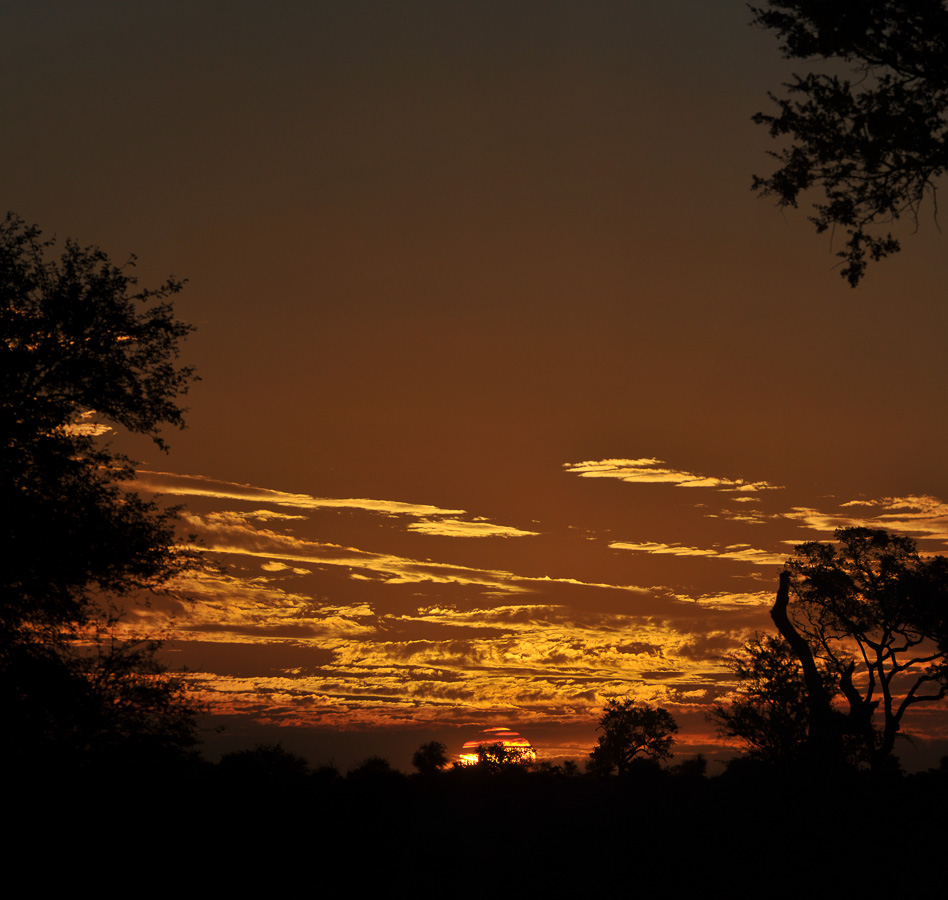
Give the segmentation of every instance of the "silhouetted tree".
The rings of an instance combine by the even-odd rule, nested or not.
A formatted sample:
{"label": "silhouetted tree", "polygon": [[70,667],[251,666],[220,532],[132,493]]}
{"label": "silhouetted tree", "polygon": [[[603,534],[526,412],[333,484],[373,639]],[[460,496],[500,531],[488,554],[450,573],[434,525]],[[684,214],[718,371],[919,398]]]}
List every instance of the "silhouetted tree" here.
{"label": "silhouetted tree", "polygon": [[[849,237],[839,254],[846,264],[841,273],[854,288],[864,275],[868,260],[879,260],[900,249],[898,239],[878,229],[907,214],[916,221],[925,196],[935,196],[935,182],[948,168],[948,10],[945,0],[772,0],[763,6],[751,5],[755,22],[778,33],[784,57],[832,63],[831,70],[793,76],[783,97],[768,95],[779,105],[777,114],[758,113],[753,120],[768,126],[772,137],[790,137],[790,146],[771,154],[781,165],[770,177],[754,177],[753,189],[777,198],[779,205],[796,207],[800,195],[813,188],[822,192],[823,200],[814,203],[815,215],[810,218],[819,232],[840,227]],[[853,79],[837,74],[841,65],[849,69]]]}
{"label": "silhouetted tree", "polygon": [[48,754],[78,758],[96,753],[103,745],[130,750],[143,740],[177,750],[193,742],[193,717],[180,679],[166,677],[155,656],[158,645],[152,641],[122,642],[114,632],[125,603],[144,593],[161,591],[172,577],[197,564],[198,555],[176,541],[176,509],[164,509],[121,487],[134,473],[131,461],[97,437],[114,428],[149,437],[162,449],[161,426],[182,426],[182,411],[177,402],[194,377],[190,368],[176,366],[179,341],[192,329],[176,320],[168,298],[182,287],[172,280],[156,290],[137,290],[127,268],[115,267],[101,250],[67,241],[58,260],[46,258],[53,244],[11,213],[0,224],[0,354],[0,506],[3,510],[6,559],[0,597],[0,712],[6,732],[5,751],[33,760]]}
{"label": "silhouetted tree", "polygon": [[388,760],[382,757],[375,755],[367,758],[347,773],[347,778],[351,780],[367,781],[390,782],[400,779],[402,774],[393,768]]}
{"label": "silhouetted tree", "polygon": [[[787,642],[782,637],[758,635],[737,652],[728,655],[723,661],[739,680],[739,696],[729,705],[715,705],[708,719],[717,724],[721,736],[740,739],[751,756],[768,763],[787,763],[797,758],[807,742],[809,720],[806,682],[798,659]],[[836,680],[823,667],[819,669],[827,695],[831,699],[837,692]]]}
{"label": "silhouetted tree", "polygon": [[306,759],[286,750],[281,744],[268,744],[262,743],[249,750],[237,751],[224,754],[218,763],[220,772],[227,777],[238,781],[271,784],[275,783],[286,784],[299,781],[310,773],[310,767]]}
{"label": "silhouetted tree", "polygon": [[493,774],[516,768],[518,769],[526,767],[534,758],[534,754],[529,750],[525,748],[506,746],[500,742],[478,745],[477,750],[478,760],[475,765],[478,770]]}
{"label": "silhouetted tree", "polygon": [[432,741],[424,744],[415,751],[412,758],[412,765],[421,775],[433,775],[447,766],[448,760],[446,752],[447,748],[442,742]]}
{"label": "silhouetted tree", "polygon": [[603,732],[591,754],[594,770],[604,772],[617,771],[620,776],[628,773],[634,760],[643,757],[660,761],[669,758],[678,726],[671,714],[663,708],[644,704],[638,707],[630,698],[622,701],[610,700],[601,718],[597,729]]}
{"label": "silhouetted tree", "polygon": [[708,760],[703,754],[699,753],[694,756],[683,760],[670,768],[671,773],[679,778],[692,780],[703,779],[707,777]]}
{"label": "silhouetted tree", "polygon": [[[866,528],[846,528],[835,531],[838,545],[816,542],[804,543],[787,563],[771,616],[798,659],[806,686],[809,747],[820,755],[841,755],[844,735],[857,742],[874,769],[887,767],[903,717],[912,705],[940,701],[948,692],[948,563],[944,557],[920,558],[913,539]],[[837,680],[847,708],[842,726],[832,707],[832,693],[819,668],[823,667]]]}

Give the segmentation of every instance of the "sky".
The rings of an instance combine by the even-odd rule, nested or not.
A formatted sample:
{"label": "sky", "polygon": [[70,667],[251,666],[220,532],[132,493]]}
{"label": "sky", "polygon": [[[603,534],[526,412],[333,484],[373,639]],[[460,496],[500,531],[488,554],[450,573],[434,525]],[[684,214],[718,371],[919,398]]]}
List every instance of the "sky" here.
{"label": "sky", "polygon": [[[752,174],[770,174],[770,137],[750,120],[794,70],[739,0],[381,2],[10,2],[2,4],[0,180],[4,205],[50,235],[101,246],[118,263],[135,253],[142,286],[186,277],[177,314],[197,327],[183,354],[202,376],[186,399],[188,429],[169,435],[169,455],[146,443],[124,443],[140,462],[137,487],[185,504],[184,522],[224,568],[181,585],[181,595],[129,613],[129,623],[168,637],[166,661],[187,669],[212,714],[203,721],[210,755],[268,740],[342,768],[376,752],[406,770],[415,747],[441,739],[452,753],[481,728],[517,729],[547,759],[588,755],[605,702],[626,697],[667,707],[680,722],[678,756],[723,750],[704,714],[734,688],[719,657],[770,626],[768,615],[781,563],[801,541],[830,539],[836,526],[862,523],[912,534],[926,553],[948,547],[946,246],[930,208],[898,229],[904,251],[872,268],[856,291],[839,278],[840,236],[816,235],[802,210],[781,210],[750,192]],[[911,714],[906,755],[947,751],[945,708]]]}

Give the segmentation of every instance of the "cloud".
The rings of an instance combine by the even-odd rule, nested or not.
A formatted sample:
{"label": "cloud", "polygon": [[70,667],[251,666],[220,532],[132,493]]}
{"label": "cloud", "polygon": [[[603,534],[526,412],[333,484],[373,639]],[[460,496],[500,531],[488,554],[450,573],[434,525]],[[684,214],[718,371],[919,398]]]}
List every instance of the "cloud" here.
{"label": "cloud", "polygon": [[385,515],[401,515],[421,517],[439,515],[444,516],[465,515],[465,510],[440,508],[436,506],[397,501],[368,499],[315,497],[307,494],[296,494],[242,484],[219,481],[202,476],[186,476],[162,472],[139,471],[133,485],[151,491],[179,496],[199,496],[211,498],[271,503],[275,505],[306,509],[358,509]]}
{"label": "cloud", "polygon": [[271,640],[282,641],[290,636],[298,641],[318,640],[321,647],[332,646],[333,641],[375,635],[378,630],[378,617],[366,604],[347,606],[315,602],[308,596],[283,590],[267,577],[250,578],[228,572],[198,572],[180,576],[174,584],[175,590],[189,600],[169,610],[162,609],[157,597],[154,606],[143,611],[139,621],[153,631],[171,628],[178,639],[201,640],[212,643],[243,644],[257,645]]}
{"label": "cloud", "polygon": [[[367,603],[343,606],[316,603],[265,585],[266,579],[216,575],[197,592],[187,622],[178,622],[176,644],[195,640],[190,677],[202,698],[216,714],[242,714],[273,724],[339,727],[438,724],[472,721],[510,711],[522,722],[590,721],[608,697],[619,696],[674,705],[687,696],[705,697],[723,677],[707,654],[695,650],[708,635],[682,631],[649,617],[630,613],[602,615],[561,605],[541,603],[462,609],[441,605],[409,614],[377,615]],[[209,665],[209,647],[219,648],[218,665]]]}
{"label": "cloud", "polygon": [[762,591],[758,592],[720,592],[700,595],[695,597],[679,595],[678,599],[696,603],[702,606],[708,606],[723,609],[734,609],[746,607],[755,608],[769,607],[773,605],[775,591]]}
{"label": "cloud", "polygon": [[73,423],[62,426],[62,431],[69,436],[95,437],[110,433],[113,429],[109,425],[102,423]]}
{"label": "cloud", "polygon": [[623,542],[612,542],[608,546],[613,549],[671,555],[714,558],[761,564],[782,564],[785,560],[785,556],[754,548],[747,544],[739,544],[729,545],[721,549],[714,548],[708,549],[686,546],[679,544],[670,544],[650,542],[643,543]]}
{"label": "cloud", "polygon": [[[679,637],[671,647],[660,628],[651,628],[652,641],[635,644],[593,630],[544,632],[539,622],[533,632],[465,640],[370,640],[337,642],[332,660],[316,668],[300,666],[282,675],[247,680],[205,672],[202,681],[213,707],[220,709],[236,702],[249,712],[258,700],[282,723],[324,721],[327,705],[383,719],[409,717],[416,722],[441,720],[446,713],[469,717],[477,711],[515,710],[519,718],[540,720],[586,718],[609,696],[634,696],[644,700],[668,699],[679,690],[703,691],[718,677],[706,663],[682,654],[671,660],[665,656],[678,644],[685,648],[695,644],[696,636]],[[667,684],[670,671],[679,679],[678,684]]]}
{"label": "cloud", "polygon": [[539,533],[519,529],[511,526],[496,525],[482,519],[469,521],[441,518],[443,519],[426,519],[408,526],[408,530],[433,535],[455,537],[510,537],[535,536]]}
{"label": "cloud", "polygon": [[387,584],[434,583],[454,583],[485,588],[504,593],[521,593],[533,591],[535,585],[552,584],[565,584],[625,591],[642,592],[648,590],[639,586],[589,583],[575,579],[544,576],[522,576],[506,570],[473,567],[419,560],[394,554],[378,553],[341,545],[307,540],[291,535],[256,527],[238,514],[213,514],[202,516],[188,513],[181,517],[188,525],[198,530],[208,550],[218,553],[243,555],[291,564],[308,564],[347,568],[351,578],[370,573]]}
{"label": "cloud", "polygon": [[830,532],[842,527],[863,527],[901,531],[918,537],[948,540],[948,504],[935,497],[926,495],[911,495],[904,497],[890,497],[877,500],[854,500],[840,504],[840,508],[865,508],[867,512],[877,510],[874,514],[852,516],[838,513],[825,513],[814,508],[796,507],[784,514],[786,518],[802,522],[814,530]]}
{"label": "cloud", "polygon": [[639,459],[611,459],[563,464],[567,472],[589,478],[613,478],[628,482],[670,484],[680,487],[703,487],[729,491],[752,492],[776,489],[781,487],[764,481],[748,482],[744,480],[702,475],[669,468],[664,461],[653,458],[641,458]]}
{"label": "cloud", "polygon": [[105,423],[91,421],[94,416],[98,414],[93,411],[85,411],[79,415],[78,420],[60,427],[66,435],[73,436],[93,437],[99,436],[113,432],[113,427]]}
{"label": "cloud", "polygon": [[731,510],[723,509],[716,513],[706,513],[705,518],[718,518],[733,522],[741,522],[746,524],[757,525],[765,524],[777,517],[775,514],[769,514],[755,510],[751,510],[736,512]]}
{"label": "cloud", "polygon": [[[422,519],[409,525],[408,530],[431,535],[454,537],[511,537],[534,536],[538,533],[503,525],[494,524],[480,516],[470,520],[456,518],[467,514],[463,509],[446,509],[431,505],[386,500],[316,497],[304,494],[295,494],[241,484],[218,481],[201,476],[183,476],[170,473],[142,471],[130,485],[150,491],[178,496],[200,496],[214,499],[269,503],[280,506],[314,510],[323,509],[354,509],[389,516],[403,516]],[[302,519],[306,517],[267,510],[257,510],[252,512],[229,512],[212,514],[219,517],[268,520],[273,519]]]}
{"label": "cloud", "polygon": [[741,645],[741,641],[732,634],[728,633],[717,632],[696,637],[693,641],[684,643],[679,648],[679,654],[686,658],[716,662],[726,653],[735,649]]}
{"label": "cloud", "polygon": [[[414,547],[438,545],[426,538],[406,538],[405,531],[436,537],[534,537],[527,547],[543,549],[544,535],[431,505],[313,497],[200,478],[146,472],[138,483],[155,491],[210,498],[182,522],[229,565],[223,573],[193,574],[181,592],[194,598],[169,612],[153,608],[154,623],[173,636],[213,710],[240,713],[277,724],[317,724],[341,728],[468,721],[512,710],[520,721],[589,721],[613,695],[674,704],[686,697],[708,697],[722,677],[701,639],[735,621],[740,628],[755,627],[772,597],[730,593],[685,598],[666,587],[588,581],[595,569],[570,570],[571,557],[557,555],[547,571],[543,552],[521,566],[496,567],[495,551],[508,553],[503,541],[487,544],[488,558],[479,558],[477,541],[462,566],[440,556],[429,559]],[[768,563],[765,551],[737,543],[703,549],[676,544],[617,544],[619,549]],[[394,545],[364,543],[354,536],[331,543],[333,510],[353,510],[386,517],[381,535],[375,518],[370,540],[384,540],[401,531]],[[663,482],[753,494],[760,486],[671,472],[666,468]],[[637,467],[657,478],[658,460]],[[346,515],[346,535],[361,521]],[[629,569],[628,562],[613,554],[612,564]]]}
{"label": "cloud", "polygon": [[266,510],[259,510],[242,512],[232,511],[222,511],[206,514],[204,518],[209,522],[239,523],[253,520],[268,521],[305,520],[306,516],[289,514]]}
{"label": "cloud", "polygon": [[265,571],[272,572],[277,572],[281,571],[301,575],[310,574],[311,570],[304,568],[296,568],[288,566],[285,563],[273,561],[262,564],[261,568]]}

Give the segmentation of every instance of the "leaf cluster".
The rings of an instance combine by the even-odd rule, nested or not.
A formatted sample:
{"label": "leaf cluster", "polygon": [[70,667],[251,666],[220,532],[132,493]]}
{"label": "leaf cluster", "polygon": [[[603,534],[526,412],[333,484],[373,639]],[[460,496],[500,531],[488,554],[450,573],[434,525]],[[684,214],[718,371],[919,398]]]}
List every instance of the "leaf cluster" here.
{"label": "leaf cluster", "polygon": [[[717,726],[721,736],[740,739],[751,758],[771,764],[785,764],[796,759],[807,742],[809,722],[806,684],[799,661],[786,641],[779,636],[757,635],[738,651],[727,655],[723,661],[739,683],[738,696],[728,705],[716,704],[707,718]],[[838,693],[838,678],[824,666],[822,672],[826,692],[831,698]]]}
{"label": "leaf cluster", "polygon": [[436,774],[448,765],[447,748],[442,742],[432,741],[421,745],[414,753],[412,759],[412,764],[419,774],[428,776]]}
{"label": "leaf cluster", "polygon": [[920,207],[927,196],[936,199],[936,181],[948,168],[948,8],[941,0],[771,0],[767,6],[751,6],[755,22],[778,33],[785,58],[827,61],[848,69],[853,78],[825,72],[811,72],[784,84],[786,96],[769,95],[779,108],[776,114],[757,113],[752,120],[767,126],[773,138],[790,138],[790,145],[770,154],[780,165],[771,176],[753,178],[753,189],[776,199],[781,206],[797,207],[800,195],[813,188],[822,191],[824,199],[814,203],[815,214],[810,218],[819,233],[840,226],[848,236],[844,248],[836,254],[846,263],[840,273],[854,288],[864,276],[867,264],[899,251],[900,243],[890,232],[878,229],[907,215],[917,224]]}
{"label": "leaf cluster", "polygon": [[529,750],[525,748],[507,746],[500,742],[478,745],[477,750],[478,761],[475,765],[478,770],[492,774],[524,767],[533,760],[534,754]]}
{"label": "leaf cluster", "polygon": [[597,729],[603,732],[591,754],[591,758],[595,768],[606,773],[617,769],[619,775],[626,775],[636,757],[646,757],[659,761],[669,759],[678,725],[672,715],[665,709],[647,704],[637,705],[630,698],[620,701],[613,699],[608,702]]}
{"label": "leaf cluster", "polygon": [[[837,529],[837,544],[813,542],[798,546],[796,556],[786,562],[795,599],[794,609],[797,626],[806,636],[814,652],[839,674],[846,690],[848,674],[858,666],[864,674],[862,703],[870,703],[879,692],[887,715],[897,722],[910,704],[943,698],[948,690],[948,671],[945,658],[948,651],[948,559],[939,556],[922,558],[912,538],[867,528]],[[908,682],[907,692],[899,703],[894,693],[900,682]]]}
{"label": "leaf cluster", "polygon": [[177,365],[179,343],[192,329],[176,320],[168,297],[182,285],[172,280],[157,290],[136,290],[135,278],[111,263],[101,249],[67,241],[59,260],[46,258],[53,242],[41,240],[40,232],[10,213],[0,225],[0,349],[4,363],[0,370],[0,470],[6,526],[5,541],[14,562],[8,569],[0,615],[2,633],[80,627],[103,596],[121,597],[136,591],[154,589],[197,561],[195,555],[175,542],[176,509],[164,509],[121,487],[134,472],[130,459],[99,442],[96,433],[117,427],[152,438],[163,449],[162,426],[183,427],[183,410],[177,403],[195,377],[190,367]]}
{"label": "leaf cluster", "polygon": [[893,655],[923,647],[936,651],[945,644],[948,607],[948,559],[939,556],[923,558],[919,554],[914,540],[906,536],[868,528],[843,528],[836,531],[837,543],[810,542],[797,547],[796,555],[786,563],[796,601],[797,620],[812,638],[818,652],[839,666],[845,652],[836,652],[837,641],[850,638],[888,659]]}
{"label": "leaf cluster", "polygon": [[730,663],[743,683],[742,696],[730,709],[715,709],[714,718],[724,733],[742,738],[755,754],[764,758],[789,758],[794,739],[803,741],[809,761],[834,766],[846,762],[868,762],[873,770],[884,771],[893,766],[893,748],[906,712],[917,704],[941,701],[948,693],[948,561],[943,557],[921,557],[912,538],[874,529],[852,527],[837,529],[835,542],[808,542],[797,547],[795,556],[787,561],[771,616],[783,638],[752,642]]}
{"label": "leaf cluster", "polygon": [[[4,511],[3,540],[9,556],[0,593],[0,660],[5,718],[63,745],[81,749],[82,740],[65,737],[70,728],[98,747],[109,733],[113,738],[165,734],[168,744],[180,744],[178,731],[192,728],[191,710],[183,700],[183,682],[162,674],[154,641],[120,642],[113,631],[125,603],[144,593],[164,590],[172,577],[201,564],[199,555],[177,536],[178,510],[141,497],[124,486],[134,473],[133,463],[100,437],[115,429],[149,437],[163,450],[162,427],[183,427],[183,409],[178,402],[195,378],[192,368],[178,364],[179,344],[192,329],[175,318],[170,299],[182,286],[172,279],[156,290],[140,290],[128,268],[114,266],[102,250],[67,241],[58,257],[38,229],[9,213],[0,225],[0,502]],[[75,716],[56,697],[72,696]]]}

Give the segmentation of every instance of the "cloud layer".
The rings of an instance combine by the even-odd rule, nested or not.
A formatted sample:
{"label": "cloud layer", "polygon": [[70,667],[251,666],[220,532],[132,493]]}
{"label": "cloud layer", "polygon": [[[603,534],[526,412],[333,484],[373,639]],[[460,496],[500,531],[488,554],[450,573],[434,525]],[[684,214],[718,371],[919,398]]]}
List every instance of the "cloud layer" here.
{"label": "cloud layer", "polygon": [[[523,724],[592,722],[607,699],[620,696],[664,704],[682,715],[696,715],[728,693],[729,677],[719,658],[757,631],[768,630],[776,567],[786,559],[788,545],[823,537],[836,526],[858,524],[901,529],[930,541],[945,538],[946,505],[931,496],[787,506],[771,483],[696,475],[650,459],[571,463],[565,473],[663,487],[649,513],[631,520],[627,539],[611,530],[539,520],[534,531],[496,524],[486,517],[423,503],[325,498],[192,477],[144,472],[138,485],[193,499],[184,523],[225,566],[225,572],[192,576],[179,587],[192,601],[158,604],[140,614],[138,624],[167,631],[212,709],[272,723],[356,728],[494,721],[498,717]],[[721,539],[701,543],[648,534],[669,529],[669,521],[655,512],[674,508],[679,528]],[[691,492],[695,502],[670,506],[662,497],[678,487],[706,487],[710,493]],[[742,498],[754,499],[753,511],[732,511],[725,505]],[[335,531],[362,535],[366,543],[333,539]],[[524,509],[523,521],[536,521],[535,510]],[[454,540],[472,537],[505,539],[494,541]],[[739,539],[753,530],[755,542]]]}
{"label": "cloud layer", "polygon": [[611,478],[632,483],[671,484],[679,487],[700,488],[711,488],[719,490],[750,492],[779,489],[781,487],[764,481],[750,482],[740,479],[701,475],[669,467],[663,460],[652,458],[633,459],[610,459],[563,464],[566,471],[587,478]]}

